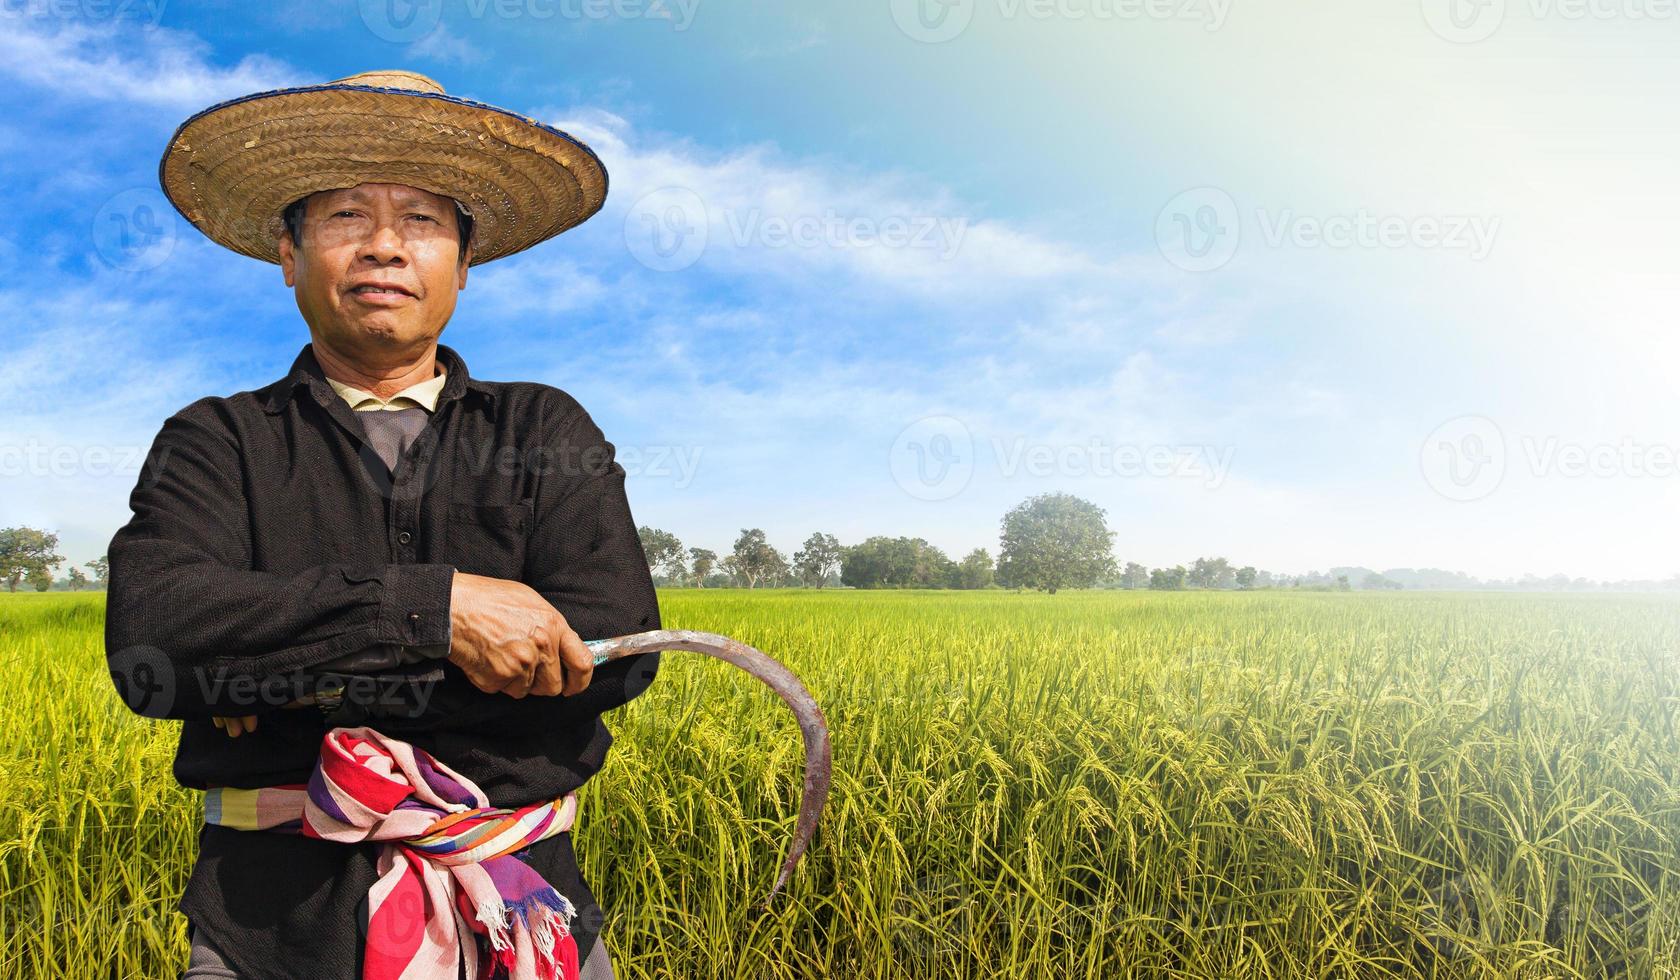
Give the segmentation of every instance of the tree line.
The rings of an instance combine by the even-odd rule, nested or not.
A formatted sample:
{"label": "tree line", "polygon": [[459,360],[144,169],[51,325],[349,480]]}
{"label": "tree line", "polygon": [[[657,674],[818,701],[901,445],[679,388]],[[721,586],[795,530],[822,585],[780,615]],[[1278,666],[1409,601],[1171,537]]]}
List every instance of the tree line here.
{"label": "tree line", "polygon": [[686,547],[673,532],[645,526],[637,530],[656,585],[763,588],[808,587],[985,589],[993,587],[1041,589],[1052,593],[1060,589],[1097,585],[1119,574],[1112,550],[1115,533],[1106,526],[1104,509],[1070,494],[1054,493],[1031,497],[1002,516],[997,561],[986,548],[974,548],[958,561],[921,537],[874,536],[852,545],[842,545],[832,533],[814,531],[791,556],[772,546],[761,528],[743,528],[730,550],[721,556],[708,548]]}
{"label": "tree line", "polygon": [[71,590],[86,588],[105,588],[108,576],[108,560],[104,555],[82,566],[71,566],[64,581],[55,581],[55,571],[68,560],[57,553],[58,537],[56,533],[28,527],[0,528],[0,580],[4,581],[9,592],[17,592],[19,584],[26,584],[37,591],[46,591],[58,585]]}
{"label": "tree line", "polygon": [[[1093,585],[1116,572],[1112,549],[1114,533],[1106,527],[1103,509],[1072,495],[1057,493],[1031,497],[1002,517],[999,560],[982,547],[955,561],[923,538],[878,536],[844,547],[833,534],[814,532],[790,558],[769,543],[762,528],[743,529],[729,552],[721,556],[706,548],[687,548],[669,531],[642,526],[637,533],[656,584],[762,587],[843,585],[858,588],[932,588],[977,589],[999,586],[1055,590]],[[41,592],[55,586],[53,572],[64,563],[55,533],[20,526],[0,530],[0,573],[11,592],[24,580]],[[105,556],[87,564],[91,576],[72,566],[65,588],[104,587],[109,569]]]}

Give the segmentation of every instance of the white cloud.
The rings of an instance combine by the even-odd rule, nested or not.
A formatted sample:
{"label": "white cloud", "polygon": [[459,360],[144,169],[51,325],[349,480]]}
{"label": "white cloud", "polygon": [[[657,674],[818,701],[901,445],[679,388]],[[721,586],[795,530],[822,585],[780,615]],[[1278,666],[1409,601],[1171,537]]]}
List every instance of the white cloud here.
{"label": "white cloud", "polygon": [[540,314],[553,314],[588,307],[603,300],[607,288],[598,278],[579,269],[575,262],[565,258],[534,257],[527,253],[494,262],[469,273],[468,286],[460,301],[465,309],[494,318],[527,317]]}
{"label": "white cloud", "polygon": [[[616,259],[629,272],[600,292],[587,292],[599,321],[637,322],[639,356],[629,362],[590,343],[556,358],[551,377],[576,378],[606,369],[625,380],[600,402],[631,432],[706,449],[705,492],[743,494],[781,461],[796,460],[830,491],[857,494],[886,474],[887,453],[896,435],[914,420],[937,413],[956,416],[982,445],[995,438],[1061,446],[1104,444],[1201,445],[1222,420],[1226,394],[1197,361],[1206,352],[1243,336],[1251,310],[1190,285],[1152,253],[1101,253],[997,219],[985,218],[936,181],[787,157],[770,144],[714,151],[684,140],[643,133],[622,115],[590,109],[538,113],[593,147],[611,172],[612,194],[592,230],[597,246],[628,247],[643,194],[681,187],[703,202],[707,248],[695,264],[671,273]],[[935,216],[962,230],[955,249],[893,248],[859,244],[782,245],[759,233],[772,221],[829,216],[883,224],[894,217]],[[563,262],[545,274],[533,259],[523,274],[497,284],[501,304],[527,294],[540,298],[578,272]],[[654,506],[704,507],[690,495],[662,498],[673,489],[643,481]],[[893,508],[906,502],[890,485],[883,500],[847,497],[858,506]],[[1291,406],[1256,400],[1254,425]],[[1015,481],[976,491],[994,497],[1031,489]],[[862,300],[868,314],[848,315]]]}
{"label": "white cloud", "polygon": [[407,55],[411,58],[423,58],[442,63],[463,65],[481,62],[487,57],[484,52],[470,42],[448,30],[445,24],[440,22],[431,33],[408,46]]}
{"label": "white cloud", "polygon": [[[975,301],[1058,282],[1105,282],[1109,287],[1161,276],[1152,263],[1140,263],[1130,256],[1100,257],[998,220],[981,217],[937,182],[906,174],[861,172],[824,162],[787,160],[771,145],[756,145],[716,153],[684,141],[643,138],[624,118],[601,110],[541,111],[538,116],[589,144],[608,166],[613,190],[602,219],[633,237],[666,219],[666,197],[697,201],[704,215],[682,208],[674,219],[704,233],[706,244],[697,261],[731,275],[777,275],[799,279],[838,272],[926,298]],[[641,221],[643,208],[658,208],[657,220]]]}
{"label": "white cloud", "polygon": [[176,111],[200,109],[220,101],[258,91],[302,83],[296,70],[273,58],[260,55],[248,56],[229,68],[211,65],[208,46],[194,35],[163,28],[142,28],[126,25],[93,26],[68,22],[50,29],[46,22],[13,16],[0,34],[0,76],[65,95],[93,101],[133,104]]}
{"label": "white cloud", "polygon": [[786,57],[828,43],[830,34],[826,25],[819,21],[813,21],[806,25],[802,32],[788,36],[785,40],[772,44],[752,44],[742,49],[740,56],[744,59],[752,59]]}

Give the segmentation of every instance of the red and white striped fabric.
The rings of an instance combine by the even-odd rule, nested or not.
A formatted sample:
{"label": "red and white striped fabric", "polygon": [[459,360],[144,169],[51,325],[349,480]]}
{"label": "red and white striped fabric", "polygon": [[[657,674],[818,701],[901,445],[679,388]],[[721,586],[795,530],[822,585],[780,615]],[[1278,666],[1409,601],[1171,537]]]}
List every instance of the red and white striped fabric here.
{"label": "red and white striped fabric", "polygon": [[240,829],[292,833],[340,843],[384,842],[377,863],[379,877],[369,894],[368,938],[364,953],[364,980],[457,980],[462,966],[473,980],[578,980],[578,952],[570,931],[574,906],[512,852],[573,827],[577,806],[575,794],[517,809],[491,808],[480,787],[423,751],[368,727],[335,728],[324,735],[320,757],[308,783],[248,789],[216,787],[205,792],[205,821]]}

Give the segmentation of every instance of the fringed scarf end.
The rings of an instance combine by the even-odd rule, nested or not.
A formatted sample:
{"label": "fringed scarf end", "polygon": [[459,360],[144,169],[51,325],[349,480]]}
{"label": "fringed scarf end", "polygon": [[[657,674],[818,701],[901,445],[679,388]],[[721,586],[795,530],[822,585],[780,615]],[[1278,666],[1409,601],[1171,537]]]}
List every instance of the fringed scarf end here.
{"label": "fringed scarf end", "polygon": [[505,951],[511,956],[513,947],[509,934],[511,919],[509,906],[499,900],[487,900],[479,903],[476,912],[477,921],[482,925],[491,945],[492,952],[499,955]]}
{"label": "fringed scarf end", "polygon": [[484,902],[478,907],[476,918],[484,928],[490,947],[489,961],[497,968],[511,972],[516,963],[518,945],[514,931],[524,931],[537,954],[536,970],[540,980],[568,980],[559,949],[561,942],[570,937],[570,925],[577,912],[572,903],[556,890],[547,888],[532,893],[522,900],[511,902]]}

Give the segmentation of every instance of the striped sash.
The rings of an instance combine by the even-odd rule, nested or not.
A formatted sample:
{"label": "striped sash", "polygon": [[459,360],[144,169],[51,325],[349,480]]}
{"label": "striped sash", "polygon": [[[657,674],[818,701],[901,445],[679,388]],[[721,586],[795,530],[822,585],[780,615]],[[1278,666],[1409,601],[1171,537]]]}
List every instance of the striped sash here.
{"label": "striped sash", "polygon": [[578,951],[569,929],[575,910],[571,903],[512,852],[573,827],[577,806],[575,794],[515,809],[490,807],[480,787],[418,748],[364,726],[327,731],[310,782],[249,789],[213,787],[204,792],[205,823],[243,830],[289,833],[343,843],[381,842],[377,880],[369,893],[368,935],[363,960],[365,980],[456,980],[462,963],[473,980],[505,975],[513,980],[578,980]]}

